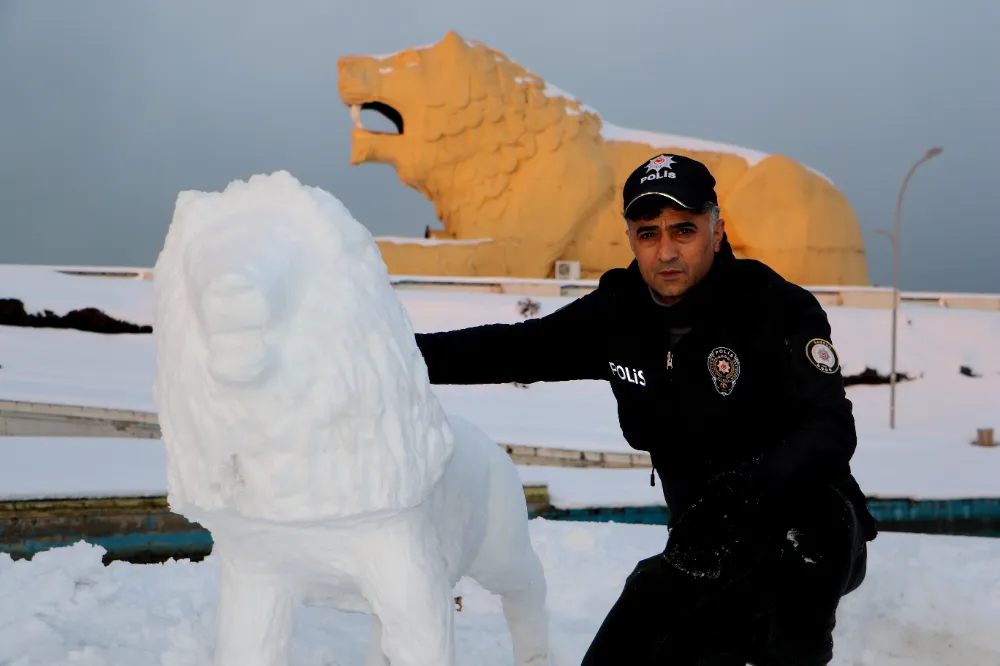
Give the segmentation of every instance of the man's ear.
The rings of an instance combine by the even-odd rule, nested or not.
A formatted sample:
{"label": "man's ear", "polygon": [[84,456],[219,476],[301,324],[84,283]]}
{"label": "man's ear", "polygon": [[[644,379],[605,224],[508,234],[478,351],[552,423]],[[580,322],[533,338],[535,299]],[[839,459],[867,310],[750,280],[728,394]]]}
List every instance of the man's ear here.
{"label": "man's ear", "polygon": [[719,251],[724,236],[726,232],[724,219],[720,217],[715,226],[714,247],[714,251]]}
{"label": "man's ear", "polygon": [[632,251],[633,255],[635,255],[635,240],[634,236],[631,232],[632,227],[630,222],[627,219],[625,222],[625,233],[628,239],[629,246]]}

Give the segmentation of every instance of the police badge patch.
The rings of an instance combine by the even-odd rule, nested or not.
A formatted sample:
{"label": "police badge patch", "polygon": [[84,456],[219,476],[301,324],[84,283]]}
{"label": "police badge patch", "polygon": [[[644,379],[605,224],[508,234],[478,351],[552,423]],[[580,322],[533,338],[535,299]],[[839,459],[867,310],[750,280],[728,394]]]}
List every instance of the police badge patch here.
{"label": "police badge patch", "polygon": [[832,345],[829,341],[819,338],[814,338],[807,343],[805,349],[806,355],[808,359],[816,368],[825,373],[832,374],[836,372],[839,368],[839,359]]}
{"label": "police badge patch", "polygon": [[730,349],[723,347],[717,347],[708,354],[708,368],[716,390],[721,396],[727,396],[731,394],[740,375],[740,363],[737,355]]}

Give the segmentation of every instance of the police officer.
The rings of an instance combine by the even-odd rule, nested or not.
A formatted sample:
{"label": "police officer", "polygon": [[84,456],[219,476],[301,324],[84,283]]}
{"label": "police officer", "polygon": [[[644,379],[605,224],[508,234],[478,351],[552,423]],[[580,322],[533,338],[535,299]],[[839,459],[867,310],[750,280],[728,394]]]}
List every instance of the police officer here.
{"label": "police officer", "polygon": [[638,563],[583,658],[584,666],[664,664],[820,666],[832,660],[834,619],[840,599],[860,585],[866,574],[867,542],[875,538],[876,525],[849,467],[858,440],[826,314],[811,292],[788,282],[758,260],[736,259],[728,242],[715,191],[715,179],[702,163],[681,155],[661,154],[636,167],[623,186],[623,211],[634,262],[603,274],[596,289],[549,315],[510,325],[496,324],[416,336],[433,384],[484,384],[595,380],[609,381],[617,402],[620,428],[630,446],[649,453],[670,513],[669,534],[664,551]]}

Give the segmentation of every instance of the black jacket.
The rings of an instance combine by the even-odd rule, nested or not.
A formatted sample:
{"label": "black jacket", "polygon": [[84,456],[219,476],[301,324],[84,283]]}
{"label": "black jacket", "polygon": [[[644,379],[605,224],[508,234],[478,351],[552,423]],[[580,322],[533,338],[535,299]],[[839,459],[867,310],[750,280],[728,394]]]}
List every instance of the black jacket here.
{"label": "black jacket", "polygon": [[627,442],[635,449],[650,452],[672,518],[700,498],[705,483],[720,473],[742,467],[759,487],[776,498],[819,484],[834,484],[854,503],[868,540],[875,537],[875,523],[849,467],[857,441],[851,402],[847,399],[826,313],[811,292],[787,281],[759,261],[736,259],[725,241],[708,275],[675,306],[665,307],[654,301],[634,262],[626,269],[611,269],[601,277],[598,288],[546,316],[513,324],[493,324],[454,331],[415,335],[433,384],[488,384],[591,379],[609,381],[617,401],[620,427]]}

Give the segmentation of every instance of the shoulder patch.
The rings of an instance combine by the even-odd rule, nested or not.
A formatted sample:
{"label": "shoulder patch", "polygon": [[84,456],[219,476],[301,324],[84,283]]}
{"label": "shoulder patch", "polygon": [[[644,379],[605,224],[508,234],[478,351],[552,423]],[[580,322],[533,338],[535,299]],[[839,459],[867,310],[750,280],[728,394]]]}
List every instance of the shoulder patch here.
{"label": "shoulder patch", "polygon": [[808,360],[819,370],[828,374],[832,374],[838,371],[840,367],[838,356],[831,342],[820,338],[813,338],[805,345],[805,353]]}

